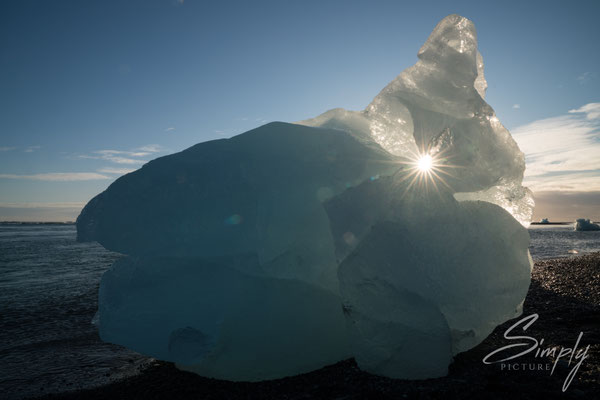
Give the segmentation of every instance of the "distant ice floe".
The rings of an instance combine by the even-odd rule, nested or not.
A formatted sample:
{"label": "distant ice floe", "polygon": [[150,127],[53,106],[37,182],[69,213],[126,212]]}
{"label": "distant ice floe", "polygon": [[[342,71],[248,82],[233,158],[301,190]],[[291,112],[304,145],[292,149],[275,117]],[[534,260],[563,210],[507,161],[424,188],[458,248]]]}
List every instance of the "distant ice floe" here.
{"label": "distant ice floe", "polygon": [[574,230],[577,231],[596,231],[600,230],[600,225],[596,223],[594,223],[589,219],[578,219],[575,221]]}

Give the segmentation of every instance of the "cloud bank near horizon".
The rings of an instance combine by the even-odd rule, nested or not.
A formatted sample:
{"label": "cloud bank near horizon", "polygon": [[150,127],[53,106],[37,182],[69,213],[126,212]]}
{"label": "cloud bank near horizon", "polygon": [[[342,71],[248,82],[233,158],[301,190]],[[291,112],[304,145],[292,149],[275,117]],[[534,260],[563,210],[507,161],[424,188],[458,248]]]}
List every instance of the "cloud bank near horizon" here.
{"label": "cloud bank near horizon", "polygon": [[563,115],[539,120],[512,129],[511,133],[526,157],[525,185],[535,192],[558,191],[574,191],[583,192],[600,191],[600,103],[589,103],[577,109],[570,110]]}

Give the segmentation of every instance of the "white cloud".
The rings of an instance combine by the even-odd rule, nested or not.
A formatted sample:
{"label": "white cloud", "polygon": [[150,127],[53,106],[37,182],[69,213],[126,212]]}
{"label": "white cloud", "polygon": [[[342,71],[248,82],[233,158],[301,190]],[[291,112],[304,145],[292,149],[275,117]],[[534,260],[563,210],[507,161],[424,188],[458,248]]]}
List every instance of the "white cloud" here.
{"label": "white cloud", "polygon": [[15,149],[15,147],[1,146],[0,147],[0,152],[6,152],[11,151]]}
{"label": "white cloud", "polygon": [[147,160],[141,159],[136,159],[119,156],[116,156],[110,153],[102,153],[94,152],[100,155],[79,155],[78,158],[87,159],[93,159],[104,160],[112,162],[118,164],[130,164],[128,165],[137,164],[142,164],[148,161]]}
{"label": "white cloud", "polygon": [[96,159],[109,161],[118,164],[137,165],[146,163],[148,160],[141,158],[155,154],[166,150],[162,146],[155,144],[150,144],[129,151],[123,150],[107,149],[94,151],[90,154],[79,155],[78,158],[89,159]]}
{"label": "white cloud", "polygon": [[24,151],[24,152],[29,153],[34,152],[34,151],[39,149],[42,147],[40,146],[31,146],[27,147]]}
{"label": "white cloud", "polygon": [[93,152],[94,153],[104,155],[125,154],[131,154],[133,153],[128,151],[114,150],[98,150]]}
{"label": "white cloud", "polygon": [[165,129],[165,132],[171,132],[176,130],[176,128],[174,127],[169,127]]}
{"label": "white cloud", "polygon": [[106,156],[101,158],[118,164],[129,164],[127,165],[136,164],[142,164],[147,162],[147,160],[139,159],[133,159],[124,157],[112,156]]}
{"label": "white cloud", "polygon": [[513,136],[526,156],[527,168],[525,174],[525,184],[535,191],[546,190],[574,190],[583,191],[600,190],[600,103],[590,103],[576,110],[572,110],[567,114],[535,121],[512,130]]}
{"label": "white cloud", "polygon": [[161,152],[166,150],[161,146],[157,144],[150,144],[138,148],[135,150],[151,153],[156,153]]}
{"label": "white cloud", "polygon": [[112,168],[108,167],[106,168],[102,168],[96,171],[100,173],[117,174],[121,175],[126,174],[134,171],[137,169],[119,168]]}
{"label": "white cloud", "polygon": [[520,107],[520,104],[515,104],[511,107],[514,109],[520,109],[521,105]]}
{"label": "white cloud", "polygon": [[86,158],[95,158],[109,161],[114,163],[121,164],[142,164],[147,162],[147,160],[138,158],[139,157],[144,157],[151,154],[148,152],[130,151],[108,150],[99,150],[92,153],[100,155],[95,157],[93,156],[83,157]]}
{"label": "white cloud", "polygon": [[577,109],[575,109],[569,110],[569,113],[573,114],[580,113],[584,113],[586,114],[586,118],[590,120],[596,119],[600,119],[600,103],[589,103]]}
{"label": "white cloud", "polygon": [[63,182],[70,181],[81,181],[96,180],[111,179],[110,177],[102,174],[91,172],[71,172],[67,173],[44,173],[27,175],[11,174],[0,174],[0,179],[22,179],[31,180]]}
{"label": "white cloud", "polygon": [[577,78],[580,84],[584,84],[591,80],[594,76],[591,72],[587,71],[588,72],[584,72],[580,75]]}
{"label": "white cloud", "polygon": [[109,150],[98,150],[100,151],[96,151],[93,153],[100,154],[106,156],[120,155],[124,155],[132,157],[144,157],[151,154],[151,152],[143,151],[129,151]]}
{"label": "white cloud", "polygon": [[575,191],[579,192],[596,191],[600,190],[599,179],[600,181],[600,172],[583,172],[581,173],[565,173],[564,175],[548,176],[538,175],[540,176],[527,176],[527,172],[525,179],[524,184],[535,192],[548,191],[556,192],[557,191]]}

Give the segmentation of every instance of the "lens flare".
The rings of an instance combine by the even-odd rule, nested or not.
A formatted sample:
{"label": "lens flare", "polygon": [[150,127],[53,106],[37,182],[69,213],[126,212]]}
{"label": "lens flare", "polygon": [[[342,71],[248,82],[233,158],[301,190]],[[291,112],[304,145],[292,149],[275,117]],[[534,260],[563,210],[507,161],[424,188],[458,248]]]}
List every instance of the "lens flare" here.
{"label": "lens flare", "polygon": [[432,157],[428,154],[423,156],[419,159],[417,163],[417,167],[421,172],[425,172],[429,171],[432,167],[433,165],[433,161]]}
{"label": "lens flare", "polygon": [[449,158],[446,150],[440,151],[423,146],[423,150],[412,153],[403,160],[397,162],[406,166],[402,169],[397,182],[399,184],[407,181],[406,192],[412,188],[424,190],[428,191],[431,188],[440,195],[440,185],[452,190],[449,183],[445,180],[455,178],[451,171],[461,167],[452,163]]}

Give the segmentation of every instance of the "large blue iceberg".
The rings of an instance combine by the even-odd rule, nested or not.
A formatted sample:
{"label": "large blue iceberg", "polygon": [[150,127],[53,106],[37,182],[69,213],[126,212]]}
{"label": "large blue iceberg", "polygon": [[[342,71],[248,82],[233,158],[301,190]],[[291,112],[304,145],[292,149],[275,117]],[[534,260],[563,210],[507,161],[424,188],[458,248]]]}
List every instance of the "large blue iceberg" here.
{"label": "large blue iceberg", "polygon": [[78,240],[96,240],[108,249],[127,254],[102,276],[99,297],[100,338],[176,364],[181,368],[220,379],[257,381],[304,373],[352,356],[365,371],[394,378],[421,379],[445,375],[453,356],[480,343],[497,325],[519,314],[529,286],[532,262],[528,252],[529,237],[525,227],[531,219],[533,203],[530,191],[521,185],[525,166],[523,154],[484,99],[486,85],[473,22],[455,14],[442,19],[418,54],[419,61],[388,84],[364,111],[331,110],[313,119],[294,123],[273,122],[232,138],[201,143],[179,153],[153,160],[138,170],[120,178],[86,205],[77,221]]}

